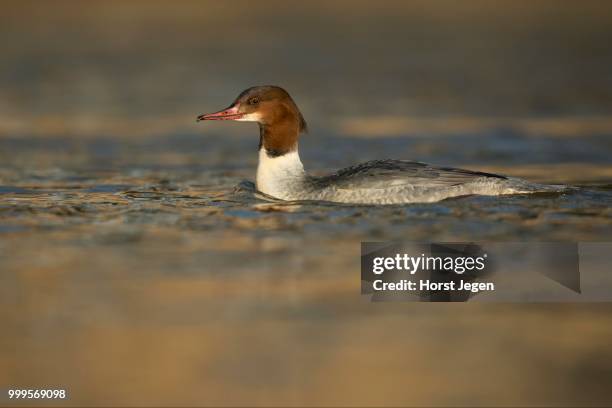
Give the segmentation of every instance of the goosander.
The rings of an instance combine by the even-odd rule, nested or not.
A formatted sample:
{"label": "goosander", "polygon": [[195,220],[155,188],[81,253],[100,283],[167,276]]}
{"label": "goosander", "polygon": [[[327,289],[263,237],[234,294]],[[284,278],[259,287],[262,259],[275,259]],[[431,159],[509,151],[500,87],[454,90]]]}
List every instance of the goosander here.
{"label": "goosander", "polygon": [[434,202],[453,197],[469,195],[495,195],[529,193],[541,191],[559,191],[557,186],[546,186],[530,183],[520,179],[494,174],[448,167],[438,167],[419,162],[403,160],[374,160],[342,169],[331,175],[316,177],[306,173],[298,154],[298,139],[300,134],[307,131],[307,123],[289,93],[277,86],[254,86],[243,91],[229,107],[218,112],[200,115],[196,120],[225,120],[257,122],[260,128],[259,159],[256,176],[256,189],[272,198],[289,201],[314,200],[341,203],[366,204],[393,204]]}

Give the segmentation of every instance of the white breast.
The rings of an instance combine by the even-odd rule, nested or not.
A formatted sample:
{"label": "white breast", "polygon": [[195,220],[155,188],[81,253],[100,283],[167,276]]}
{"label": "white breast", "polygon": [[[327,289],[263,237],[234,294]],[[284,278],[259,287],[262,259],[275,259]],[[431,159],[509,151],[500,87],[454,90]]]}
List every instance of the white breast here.
{"label": "white breast", "polygon": [[305,177],[304,169],[297,150],[277,157],[269,157],[264,148],[259,150],[259,162],[257,170],[256,183],[257,189],[262,192],[271,196],[281,199],[289,200],[294,199],[292,191],[301,184]]}

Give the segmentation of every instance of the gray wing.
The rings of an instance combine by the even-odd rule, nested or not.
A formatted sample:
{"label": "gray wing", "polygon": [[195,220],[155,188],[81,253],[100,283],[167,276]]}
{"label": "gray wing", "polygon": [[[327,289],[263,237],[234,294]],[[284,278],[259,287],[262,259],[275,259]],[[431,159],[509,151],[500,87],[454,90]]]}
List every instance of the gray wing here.
{"label": "gray wing", "polygon": [[411,185],[415,187],[446,187],[460,185],[484,178],[507,179],[507,177],[494,174],[467,170],[447,167],[438,167],[419,162],[400,160],[375,160],[346,168],[328,176],[314,178],[312,182],[322,187],[327,186],[333,186],[337,188],[381,189],[406,185]]}

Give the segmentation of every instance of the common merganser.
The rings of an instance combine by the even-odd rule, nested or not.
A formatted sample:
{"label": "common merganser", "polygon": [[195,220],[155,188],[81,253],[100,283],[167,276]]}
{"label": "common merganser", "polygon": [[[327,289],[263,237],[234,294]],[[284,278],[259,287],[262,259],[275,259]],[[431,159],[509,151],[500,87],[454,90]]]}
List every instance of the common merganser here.
{"label": "common merganser", "polygon": [[434,202],[448,198],[469,195],[495,195],[529,193],[541,191],[559,191],[558,186],[545,186],[510,177],[482,172],[446,167],[438,167],[419,162],[403,160],[375,160],[342,169],[333,174],[320,177],[308,175],[305,171],[298,153],[298,139],[300,134],[307,131],[307,125],[300,111],[288,92],[277,86],[255,86],[243,91],[228,108],[214,113],[200,115],[196,120],[227,120],[257,122],[260,128],[259,159],[256,177],[256,188],[266,195],[277,199],[291,201],[313,200],[342,203],[367,204],[392,204]]}

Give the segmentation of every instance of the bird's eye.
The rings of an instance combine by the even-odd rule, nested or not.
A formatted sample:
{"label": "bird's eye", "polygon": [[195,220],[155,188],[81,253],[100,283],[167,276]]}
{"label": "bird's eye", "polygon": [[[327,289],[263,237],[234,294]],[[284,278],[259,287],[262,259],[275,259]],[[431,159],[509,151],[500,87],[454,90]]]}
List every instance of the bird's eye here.
{"label": "bird's eye", "polygon": [[251,105],[255,105],[259,103],[259,98],[255,97],[249,100],[249,104]]}

